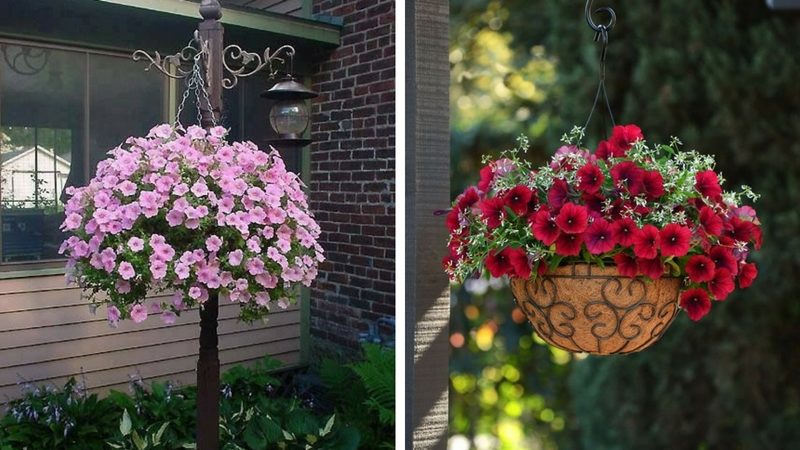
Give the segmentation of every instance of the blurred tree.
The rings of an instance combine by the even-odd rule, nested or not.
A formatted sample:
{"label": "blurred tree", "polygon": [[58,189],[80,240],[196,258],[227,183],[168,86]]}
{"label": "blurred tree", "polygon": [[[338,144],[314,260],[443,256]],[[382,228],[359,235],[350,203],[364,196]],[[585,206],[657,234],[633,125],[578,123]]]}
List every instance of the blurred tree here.
{"label": "blurred tree", "polygon": [[[453,321],[452,432],[471,436],[490,432],[509,445],[515,429],[500,426],[510,418],[528,439],[514,448],[657,449],[800,449],[800,304],[798,300],[800,260],[800,83],[800,13],[769,11],[761,0],[718,0],[702,2],[663,0],[646,2],[595,2],[615,7],[619,20],[610,37],[606,84],[618,123],[639,123],[650,141],[665,141],[675,134],[689,147],[715,154],[729,187],[747,183],[764,196],[757,206],[764,227],[765,245],[758,255],[760,274],[756,285],[714,306],[713,314],[694,325],[682,314],[659,344],[640,354],[622,357],[574,359],[531,342],[529,325],[515,321],[510,293],[501,291],[470,297],[464,288],[454,295]],[[454,195],[476,179],[482,153],[494,153],[510,146],[518,133],[527,133],[533,140],[532,160],[542,161],[558,146],[561,133],[586,119],[596,87],[599,48],[583,19],[583,0],[491,1],[461,0],[452,2],[452,150]],[[588,142],[595,142],[608,131],[608,124],[596,119],[590,129]],[[514,382],[505,377],[505,366],[515,367],[522,376]],[[523,397],[506,396],[504,392],[521,392],[500,385],[522,386]],[[550,414],[565,421],[555,428]]]}
{"label": "blurred tree", "polygon": [[482,154],[496,153],[512,146],[516,135],[527,134],[534,142],[534,151],[543,161],[545,152],[539,139],[549,127],[550,115],[543,107],[555,82],[555,61],[547,56],[542,45],[546,32],[545,18],[525,0],[493,1],[464,0],[451,2],[451,137],[453,180],[452,187],[454,195],[477,178]]}

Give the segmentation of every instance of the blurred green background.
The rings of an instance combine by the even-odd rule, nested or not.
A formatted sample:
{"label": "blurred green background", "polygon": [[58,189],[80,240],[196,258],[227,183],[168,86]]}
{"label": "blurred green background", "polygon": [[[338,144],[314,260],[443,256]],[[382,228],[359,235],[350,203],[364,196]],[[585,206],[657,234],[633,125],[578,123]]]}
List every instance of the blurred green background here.
{"label": "blurred green background", "polygon": [[[665,142],[674,134],[690,148],[715,155],[728,186],[750,185],[763,196],[756,206],[764,226],[764,248],[755,256],[761,273],[755,285],[714,306],[710,315],[697,324],[681,314],[660,342],[641,354],[617,357],[578,357],[546,346],[535,336],[502,283],[474,280],[453,289],[451,332],[451,449],[800,449],[800,209],[800,11],[771,11],[762,0],[661,1],[595,2],[595,6],[614,6],[619,19],[610,37],[606,83],[618,123],[639,123],[649,141]],[[584,2],[571,0],[451,0],[451,124],[453,197],[477,180],[481,155],[513,147],[516,135],[527,134],[533,143],[532,159],[543,163],[558,146],[560,135],[585,121],[596,89],[599,48],[583,18]],[[597,116],[589,132],[591,146],[605,136],[611,125]]]}

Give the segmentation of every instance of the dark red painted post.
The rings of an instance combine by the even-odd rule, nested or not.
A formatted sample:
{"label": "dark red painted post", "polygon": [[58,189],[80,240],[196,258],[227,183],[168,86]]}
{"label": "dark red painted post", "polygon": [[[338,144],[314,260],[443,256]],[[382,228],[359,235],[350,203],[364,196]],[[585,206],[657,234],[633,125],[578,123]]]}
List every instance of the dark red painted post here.
{"label": "dark red painted post", "polygon": [[[219,409],[220,387],[220,366],[218,354],[218,292],[212,291],[200,312],[200,345],[197,369],[197,450],[219,450]],[[206,79],[206,89],[208,93],[208,103],[199,98],[202,126],[207,129],[218,123],[222,109],[223,43],[223,27],[219,20],[222,15],[220,5],[217,0],[203,0],[200,7],[200,13],[204,20],[198,25],[199,36],[208,51],[205,59]]]}

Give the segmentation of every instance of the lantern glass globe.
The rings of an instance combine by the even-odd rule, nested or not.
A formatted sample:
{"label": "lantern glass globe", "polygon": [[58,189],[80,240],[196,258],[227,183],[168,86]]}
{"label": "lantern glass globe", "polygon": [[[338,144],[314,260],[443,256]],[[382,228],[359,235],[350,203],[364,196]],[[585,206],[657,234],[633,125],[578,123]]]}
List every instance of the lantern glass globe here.
{"label": "lantern glass globe", "polygon": [[307,128],[309,121],[309,111],[305,101],[301,100],[279,100],[274,103],[269,115],[269,120],[272,128],[280,135],[301,135]]}

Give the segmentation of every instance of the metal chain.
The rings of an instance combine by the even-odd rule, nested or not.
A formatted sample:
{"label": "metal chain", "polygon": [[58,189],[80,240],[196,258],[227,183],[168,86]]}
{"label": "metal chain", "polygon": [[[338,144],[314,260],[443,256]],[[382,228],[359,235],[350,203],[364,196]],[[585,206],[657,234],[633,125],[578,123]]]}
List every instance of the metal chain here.
{"label": "metal chain", "polygon": [[203,99],[205,101],[211,114],[212,125],[217,126],[217,122],[210,100],[203,74],[203,64],[201,64],[203,57],[206,53],[206,47],[200,42],[201,50],[195,55],[191,74],[187,79],[187,84],[177,111],[175,125],[184,128],[180,118],[185,106],[186,101],[190,94],[194,94],[197,113],[196,119],[198,125],[202,124],[202,115],[201,111]]}

